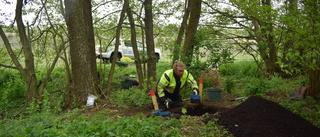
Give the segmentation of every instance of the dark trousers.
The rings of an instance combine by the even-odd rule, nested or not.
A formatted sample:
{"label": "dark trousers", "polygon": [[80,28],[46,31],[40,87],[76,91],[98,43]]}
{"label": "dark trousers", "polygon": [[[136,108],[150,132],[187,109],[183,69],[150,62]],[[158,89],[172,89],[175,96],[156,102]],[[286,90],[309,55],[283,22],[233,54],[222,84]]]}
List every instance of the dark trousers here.
{"label": "dark trousers", "polygon": [[[172,100],[168,102],[170,103],[169,104],[170,108],[179,107],[183,106],[184,104],[183,99],[182,101],[182,97],[179,92],[175,92],[171,94],[169,93],[165,90],[165,92],[164,90],[165,96],[168,100],[168,98]],[[156,92],[157,101],[159,109],[166,110],[164,109],[168,109],[167,108],[164,103],[165,101],[166,100],[161,100],[158,95],[158,92]]]}

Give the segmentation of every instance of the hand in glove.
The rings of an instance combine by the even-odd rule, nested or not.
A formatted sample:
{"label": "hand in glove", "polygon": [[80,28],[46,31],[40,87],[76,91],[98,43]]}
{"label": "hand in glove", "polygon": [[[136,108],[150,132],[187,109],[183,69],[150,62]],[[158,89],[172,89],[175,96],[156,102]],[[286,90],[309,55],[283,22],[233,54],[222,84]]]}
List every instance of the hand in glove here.
{"label": "hand in glove", "polygon": [[194,88],[193,91],[195,95],[198,95],[199,92],[198,89]]}

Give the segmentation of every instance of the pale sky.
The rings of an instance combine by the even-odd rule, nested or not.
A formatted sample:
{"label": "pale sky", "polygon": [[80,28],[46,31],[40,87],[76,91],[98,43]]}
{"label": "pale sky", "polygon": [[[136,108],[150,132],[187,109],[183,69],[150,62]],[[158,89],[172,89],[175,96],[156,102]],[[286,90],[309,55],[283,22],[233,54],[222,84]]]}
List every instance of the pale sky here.
{"label": "pale sky", "polygon": [[[10,23],[14,20],[16,4],[16,0],[1,0],[0,3],[0,15],[1,13],[0,20],[1,23],[0,24],[9,25],[10,25]],[[25,15],[22,17],[25,23],[26,20],[32,21],[33,15]],[[9,4],[5,3],[5,1],[7,1],[11,3]]]}
{"label": "pale sky", "polygon": [[[14,18],[15,7],[15,3],[13,4],[7,4],[3,1],[5,0],[1,0],[0,5],[0,15],[1,13],[0,20],[2,25],[4,21],[5,23],[5,25],[9,25],[11,23],[7,21],[9,20],[13,20]],[[12,2],[15,0],[7,0]]]}

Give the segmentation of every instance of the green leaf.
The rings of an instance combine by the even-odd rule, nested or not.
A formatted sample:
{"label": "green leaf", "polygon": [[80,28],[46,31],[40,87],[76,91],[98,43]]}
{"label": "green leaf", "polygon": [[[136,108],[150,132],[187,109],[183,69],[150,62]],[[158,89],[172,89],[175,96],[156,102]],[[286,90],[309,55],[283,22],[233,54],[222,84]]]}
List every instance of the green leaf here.
{"label": "green leaf", "polygon": [[186,108],[182,108],[181,112],[184,114],[188,113],[187,112]]}

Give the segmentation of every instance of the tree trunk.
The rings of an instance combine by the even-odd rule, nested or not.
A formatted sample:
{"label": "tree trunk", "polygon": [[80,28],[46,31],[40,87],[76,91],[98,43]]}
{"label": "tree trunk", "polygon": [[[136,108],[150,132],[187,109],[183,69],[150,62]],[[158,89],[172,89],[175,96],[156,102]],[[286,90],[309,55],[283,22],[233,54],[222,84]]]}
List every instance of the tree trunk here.
{"label": "tree trunk", "polygon": [[[320,99],[320,70],[318,69],[316,70],[310,70],[309,75],[309,83],[308,88],[309,86],[308,92],[309,90],[309,95],[317,99]],[[320,68],[320,57],[318,57],[318,62],[319,62],[317,67]]]}
{"label": "tree trunk", "polygon": [[[120,16],[120,18],[117,26],[116,35],[116,43],[114,51],[114,55],[117,55],[118,53],[119,45],[120,33],[122,26],[122,22],[123,24],[125,14],[127,9],[128,9],[129,3],[129,1],[127,0],[125,0],[124,3]],[[111,86],[113,77],[113,73],[115,68],[116,56],[115,56],[112,61],[112,63],[109,74],[108,78],[107,87],[107,96],[110,96],[111,92]]]}
{"label": "tree trunk", "polygon": [[[145,45],[144,38],[145,40],[144,35],[144,26],[143,28],[144,25],[142,21],[140,21],[141,27],[141,33],[143,48],[143,53],[146,53],[145,49]],[[147,72],[146,71],[146,64],[145,59],[146,61],[145,56],[142,56],[143,71],[143,79],[147,78],[146,77]]]}
{"label": "tree trunk", "polygon": [[147,86],[148,86],[147,91],[150,91],[152,88],[153,90],[151,79],[154,83],[155,82],[157,81],[156,76],[156,63],[155,59],[156,59],[154,47],[153,31],[152,6],[152,0],[146,0],[144,1],[145,11],[145,30],[146,36],[147,54],[148,58],[147,59],[147,77],[148,81]]}
{"label": "tree trunk", "polygon": [[65,98],[65,102],[69,105],[65,106],[65,108],[69,107],[70,103],[72,103],[72,87],[71,78],[72,80],[71,75],[72,75],[70,69],[70,62],[69,62],[66,50],[65,44],[61,45],[63,46],[63,56],[65,57],[59,57],[63,60],[66,72],[67,88],[66,90],[68,91],[64,92]]}
{"label": "tree trunk", "polygon": [[72,92],[78,105],[83,105],[86,101],[89,93],[94,93],[94,88],[93,84],[96,77],[93,73],[94,69],[97,76],[96,70],[96,65],[92,65],[94,50],[91,49],[94,48],[94,36],[92,23],[91,6],[91,1],[65,0],[66,14],[66,21],[68,28],[69,37],[70,45],[70,49],[72,72],[72,81],[73,87]]}
{"label": "tree trunk", "polygon": [[202,0],[193,0],[191,5],[191,12],[188,27],[187,25],[186,36],[182,52],[181,59],[187,66],[191,66],[190,65],[192,58],[192,53],[194,45],[192,45],[192,42],[196,33],[199,22],[201,10],[201,6]]}
{"label": "tree trunk", "polygon": [[[145,52],[146,54],[145,48],[146,50],[145,44],[145,40],[144,31],[145,31],[143,22],[142,18],[139,18],[139,22],[141,27],[141,36],[143,48],[143,50],[142,50],[144,54],[144,56],[142,56],[142,62],[143,66],[142,64],[143,70],[143,79],[145,79],[147,74],[146,65],[146,59]],[[140,9],[139,15],[141,16],[143,9],[143,4]]]}
{"label": "tree trunk", "polygon": [[143,77],[141,63],[141,62],[138,49],[137,47],[136,36],[136,32],[134,20],[132,14],[130,6],[129,8],[128,6],[127,13],[129,19],[131,31],[131,41],[134,54],[135,61],[137,73],[138,73],[139,87],[142,91],[143,87],[143,82],[144,84]]}
{"label": "tree trunk", "polygon": [[314,55],[315,56],[311,58],[310,63],[313,67],[309,67],[310,71],[309,72],[309,91],[311,96],[319,100],[320,98],[320,54],[318,53],[320,49],[319,47],[320,43],[320,37],[319,35],[320,31],[319,27],[320,19],[319,15],[320,11],[319,5],[319,1],[306,1],[305,5],[307,5],[306,7],[311,9],[309,15],[309,19],[311,26],[311,36],[308,37],[313,37],[310,42],[311,44],[309,45],[317,45],[315,46],[311,46],[311,52],[308,52]]}
{"label": "tree trunk", "polygon": [[189,17],[190,10],[191,4],[191,0],[185,0],[185,11],[182,22],[181,23],[180,29],[178,34],[174,48],[172,54],[173,54],[172,67],[174,63],[174,62],[179,59],[180,54],[176,54],[181,52],[181,49],[180,49],[183,36],[183,35],[185,31],[185,26],[187,26],[187,21]]}
{"label": "tree trunk", "polygon": [[[61,46],[59,50],[57,50],[57,54],[53,61],[44,78],[43,77],[37,85],[37,78],[35,74],[34,59],[33,53],[32,52],[31,43],[28,38],[25,31],[25,27],[22,20],[22,10],[23,2],[22,0],[18,0],[17,2],[16,11],[16,19],[19,33],[19,37],[21,41],[23,51],[25,58],[25,64],[26,68],[23,68],[16,56],[13,52],[10,44],[4,33],[1,28],[1,36],[5,43],[6,48],[12,60],[16,67],[14,68],[16,69],[22,74],[25,79],[27,86],[27,102],[33,101],[31,100],[33,99],[37,99],[42,100],[42,95],[48,79],[50,78],[51,73],[53,70],[57,61],[58,61],[62,47]],[[54,40],[53,40],[55,43],[55,38],[57,34],[57,32],[52,24],[50,23],[54,31],[52,32],[54,36]],[[62,38],[64,36],[58,35]],[[45,6],[45,3],[42,4]],[[49,16],[48,19],[50,20]],[[65,44],[64,41],[63,44]]]}
{"label": "tree trunk", "polygon": [[19,0],[17,1],[16,12],[16,18],[19,34],[20,40],[22,44],[23,51],[25,58],[25,68],[26,72],[24,76],[27,86],[27,102],[32,101],[32,99],[37,99],[38,95],[37,79],[35,74],[34,61],[34,56],[32,52],[31,44],[27,37],[24,24],[23,25],[22,16],[22,12],[23,0]]}
{"label": "tree trunk", "polygon": [[262,5],[267,7],[266,11],[267,16],[260,20],[254,19],[252,20],[254,27],[254,31],[256,38],[258,50],[262,59],[263,59],[266,65],[266,71],[267,73],[272,75],[275,73],[283,74],[280,68],[277,64],[276,66],[277,59],[278,49],[275,45],[274,38],[274,36],[270,34],[273,32],[273,27],[271,11],[271,0],[264,0],[266,1],[262,1]]}

